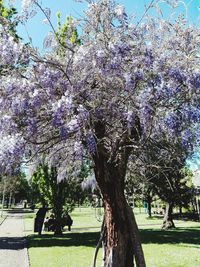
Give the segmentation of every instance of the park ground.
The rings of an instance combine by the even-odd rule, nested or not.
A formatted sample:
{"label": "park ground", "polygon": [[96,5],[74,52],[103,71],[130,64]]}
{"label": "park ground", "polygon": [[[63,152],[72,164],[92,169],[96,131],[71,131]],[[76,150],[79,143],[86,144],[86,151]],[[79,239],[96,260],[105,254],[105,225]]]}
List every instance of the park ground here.
{"label": "park ground", "polygon": [[[24,216],[25,228],[25,232],[28,242],[28,251],[30,263],[30,267],[90,267],[92,262],[94,251],[99,238],[99,231],[101,224],[101,210],[87,207],[89,208],[76,208],[71,215],[74,222],[70,233],[67,229],[62,237],[56,237],[51,233],[44,232],[41,237],[33,233],[34,213],[26,213]],[[161,230],[162,217],[158,216],[154,216],[153,218],[149,219],[146,214],[140,212],[136,208],[135,213],[137,222],[139,226],[141,237],[143,247],[147,264],[147,267],[195,267],[200,266],[200,223],[186,220],[175,220],[176,229],[168,230]],[[97,262],[97,267],[101,267],[101,260],[102,252],[100,249]]]}

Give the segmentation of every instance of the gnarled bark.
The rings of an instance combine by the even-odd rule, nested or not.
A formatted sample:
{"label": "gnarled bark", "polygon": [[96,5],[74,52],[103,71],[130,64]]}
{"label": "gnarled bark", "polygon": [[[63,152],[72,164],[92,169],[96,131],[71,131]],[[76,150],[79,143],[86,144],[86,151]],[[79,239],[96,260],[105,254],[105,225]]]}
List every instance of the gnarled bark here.
{"label": "gnarled bark", "polygon": [[98,155],[98,159],[95,163],[95,172],[97,181],[103,197],[104,209],[104,225],[105,229],[104,233],[103,246],[104,252],[103,267],[134,267],[134,257],[135,259],[137,267],[146,267],[145,262],[141,244],[139,239],[138,230],[133,213],[131,209],[128,205],[125,198],[124,191],[124,182],[125,172],[122,166],[118,166],[108,163],[100,153]]}
{"label": "gnarled bark", "polygon": [[166,203],[166,208],[164,217],[163,222],[162,229],[166,229],[175,228],[175,224],[174,224],[172,216],[173,208],[173,203]]}

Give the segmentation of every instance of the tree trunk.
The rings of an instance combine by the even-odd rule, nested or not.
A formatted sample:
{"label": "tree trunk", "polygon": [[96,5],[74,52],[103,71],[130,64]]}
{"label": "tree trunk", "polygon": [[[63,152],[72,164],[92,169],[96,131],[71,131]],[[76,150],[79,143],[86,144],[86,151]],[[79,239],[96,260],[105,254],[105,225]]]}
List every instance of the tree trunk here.
{"label": "tree trunk", "polygon": [[175,228],[175,227],[172,217],[173,207],[173,203],[166,203],[166,208],[163,222],[162,229],[164,229]]}
{"label": "tree trunk", "polygon": [[56,236],[61,236],[63,234],[61,224],[61,220],[60,216],[56,215],[58,216],[55,216],[55,222],[56,220],[54,234]]}
{"label": "tree trunk", "polygon": [[3,216],[3,211],[4,207],[5,197],[6,185],[4,180],[3,192],[2,201],[1,215],[2,218]]}
{"label": "tree trunk", "polygon": [[198,216],[199,222],[200,220],[200,210],[198,197],[196,195],[196,203]]}
{"label": "tree trunk", "polygon": [[51,167],[51,180],[52,196],[53,212],[55,216],[55,224],[54,235],[55,235],[59,236],[63,234],[62,231],[62,217],[64,200],[63,197],[63,191],[64,187],[63,185],[64,181],[61,181],[59,184],[57,181],[57,170],[55,167]]}
{"label": "tree trunk", "polygon": [[152,216],[151,207],[152,200],[151,196],[148,196],[147,199],[147,205],[148,211],[148,215],[151,219]]}
{"label": "tree trunk", "polygon": [[13,196],[12,205],[15,206],[15,198]]}
{"label": "tree trunk", "polygon": [[146,267],[145,262],[140,240],[139,237],[138,230],[132,210],[128,205],[125,198],[124,191],[124,174],[121,168],[105,162],[103,156],[96,161],[95,172],[96,178],[100,189],[102,194],[104,207],[104,231],[103,248],[104,250],[103,267],[134,267],[134,259],[135,259],[137,267]]}
{"label": "tree trunk", "polygon": [[59,182],[61,183],[57,184],[57,188],[54,200],[54,206],[55,222],[56,222],[55,227],[54,235],[58,235],[58,236],[63,234],[62,229],[62,222],[63,204],[63,182]]}
{"label": "tree trunk", "polygon": [[180,203],[179,208],[179,212],[181,216],[182,214],[182,205]]}
{"label": "tree trunk", "polygon": [[8,203],[9,208],[11,208],[11,204],[12,196],[12,192],[10,190],[9,199],[9,205]]}

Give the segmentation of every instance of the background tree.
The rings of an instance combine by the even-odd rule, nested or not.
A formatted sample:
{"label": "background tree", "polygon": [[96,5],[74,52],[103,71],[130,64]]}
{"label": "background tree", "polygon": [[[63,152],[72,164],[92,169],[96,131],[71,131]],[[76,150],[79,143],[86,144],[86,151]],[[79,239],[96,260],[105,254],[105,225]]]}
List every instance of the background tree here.
{"label": "background tree", "polygon": [[27,179],[26,175],[22,172],[20,172],[20,174],[17,179],[16,184],[16,188],[14,192],[14,196],[16,203],[18,203],[23,200],[27,200],[25,201],[29,202],[31,198],[31,188]]}
{"label": "background tree", "polygon": [[19,203],[24,200],[29,201],[30,199],[31,193],[31,189],[29,185],[25,175],[21,172],[20,172],[11,176],[2,178],[0,183],[0,187],[1,197],[3,193],[3,190],[5,195],[4,197],[7,207],[7,208],[11,207],[11,204]]}
{"label": "background tree", "polygon": [[[188,184],[188,176],[185,176],[187,171],[189,173],[189,169],[188,171],[182,169],[176,170],[175,168],[172,172],[172,170],[166,173],[166,171],[165,174],[163,178],[163,183],[161,183],[162,179],[158,179],[154,178],[154,182],[155,186],[154,190],[160,198],[162,200],[166,203],[166,208],[163,223],[162,228],[166,229],[175,227],[173,220],[172,213],[173,213],[173,209],[175,206],[188,207],[189,203],[191,202],[192,194],[191,188]],[[173,163],[175,163],[177,167],[178,163],[179,162],[173,162],[170,166],[170,168],[174,168]]]}
{"label": "background tree", "polygon": [[44,205],[48,205],[52,210],[55,215],[56,223],[55,234],[62,235],[62,229],[61,224],[63,215],[65,212],[70,213],[75,207],[79,202],[79,204],[84,200],[86,196],[81,187],[81,178],[78,184],[78,177],[74,178],[69,176],[63,180],[58,184],[57,177],[57,172],[56,168],[51,168],[46,165],[40,165],[37,169],[33,175],[31,181],[32,192],[33,196],[33,200],[36,204],[38,202]]}
{"label": "background tree", "polygon": [[188,152],[188,148],[186,148],[178,142],[178,143],[174,140],[170,143],[165,139],[159,139],[158,134],[156,141],[152,140],[151,141],[156,143],[152,146],[151,142],[147,145],[146,150],[140,160],[138,166],[139,173],[143,176],[148,188],[162,200],[166,203],[165,215],[162,228],[168,228],[175,227],[172,217],[173,208],[177,205],[186,207],[191,200],[192,195],[191,184],[191,172],[185,166]]}
{"label": "background tree", "polygon": [[152,216],[151,207],[153,199],[155,195],[154,186],[152,182],[145,176],[145,172],[144,169],[145,163],[137,159],[137,160],[130,158],[129,161],[128,166],[125,183],[126,185],[126,191],[129,196],[133,196],[144,203],[144,200],[147,204],[147,208],[148,216],[150,217]]}

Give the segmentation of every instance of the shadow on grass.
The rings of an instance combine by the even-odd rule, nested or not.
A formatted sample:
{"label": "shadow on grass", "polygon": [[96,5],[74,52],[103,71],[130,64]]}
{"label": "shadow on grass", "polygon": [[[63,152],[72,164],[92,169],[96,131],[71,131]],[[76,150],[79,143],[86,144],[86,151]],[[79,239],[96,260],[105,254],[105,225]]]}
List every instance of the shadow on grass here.
{"label": "shadow on grass", "polygon": [[20,214],[18,213],[22,214],[21,213],[25,214],[29,213],[33,213],[33,211],[28,209],[16,208],[11,209],[5,210],[8,212],[6,213],[15,214]]}
{"label": "shadow on grass", "polygon": [[[194,227],[188,228],[179,228],[171,230],[149,229],[141,229],[140,232],[141,240],[143,244],[147,244],[151,243],[158,244],[178,244],[180,243],[185,244],[200,245],[200,228]],[[99,237],[99,232],[86,232],[84,233],[70,233],[64,234],[60,238],[50,234],[43,235],[40,237],[36,235],[31,235],[27,237],[28,243],[28,248],[35,247],[45,247],[64,246],[62,247],[78,246],[95,247],[98,241]]]}
{"label": "shadow on grass", "polygon": [[163,219],[163,215],[154,215],[151,217],[147,216],[146,219],[149,220],[158,220],[156,219],[162,220]]}
{"label": "shadow on grass", "polygon": [[63,234],[63,236],[59,236],[59,237],[52,235],[46,234],[48,235],[43,235],[40,237],[36,235],[31,235],[27,237],[28,245],[29,248],[34,247],[47,247],[62,246],[66,247],[75,246],[79,246],[96,247],[97,244],[99,239],[100,234],[97,232],[89,232],[87,233],[71,233]]}
{"label": "shadow on grass", "polygon": [[173,215],[173,219],[187,221],[199,221],[199,216],[198,214],[193,212],[194,213],[189,212],[191,213],[188,212],[186,213],[181,213],[183,214],[178,213],[174,213]]}
{"label": "shadow on grass", "polygon": [[140,229],[140,234],[142,243],[145,244],[151,243],[162,244],[175,244],[182,243],[189,244],[200,245],[200,226],[199,228],[195,227],[191,227],[189,228],[178,228],[170,230],[152,229]]}

